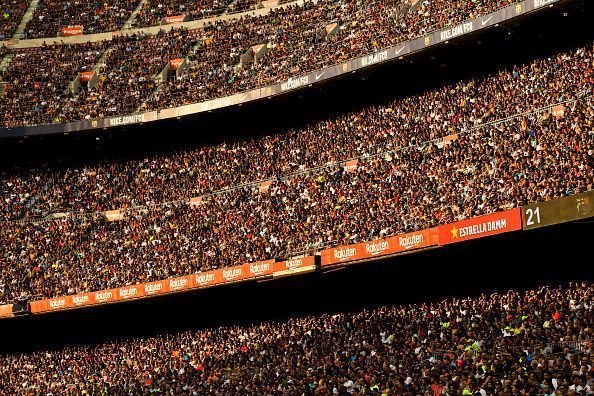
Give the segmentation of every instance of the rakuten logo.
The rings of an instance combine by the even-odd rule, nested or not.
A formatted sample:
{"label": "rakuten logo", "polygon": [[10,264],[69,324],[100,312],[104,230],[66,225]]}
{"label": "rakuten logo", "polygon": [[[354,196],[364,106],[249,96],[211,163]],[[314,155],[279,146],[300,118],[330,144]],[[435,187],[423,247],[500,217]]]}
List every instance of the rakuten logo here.
{"label": "rakuten logo", "polygon": [[334,258],[341,261],[350,259],[351,258],[356,256],[357,252],[356,248],[352,247],[348,248],[347,246],[347,248],[343,248],[335,249],[334,252]]}
{"label": "rakuten logo", "polygon": [[298,258],[300,259],[287,260],[285,266],[288,270],[295,269],[302,267],[303,263],[302,259]]}
{"label": "rakuten logo", "polygon": [[235,268],[233,269],[226,269],[228,270],[223,269],[223,277],[228,280],[230,280],[239,277],[241,274],[242,273],[241,268]]}
{"label": "rakuten logo", "polygon": [[170,289],[175,290],[183,288],[187,286],[188,284],[188,279],[186,278],[182,278],[180,279],[170,279]]}
{"label": "rakuten logo", "polygon": [[50,300],[48,303],[49,307],[52,309],[58,309],[66,306],[66,302],[65,298],[57,298],[59,299]]}
{"label": "rakuten logo", "polygon": [[373,255],[377,255],[382,253],[389,249],[389,243],[386,241],[381,241],[379,242],[366,243],[365,245],[366,253],[369,254]]}
{"label": "rakuten logo", "polygon": [[122,298],[127,298],[134,297],[138,292],[136,287],[129,287],[127,288],[123,288],[119,290],[119,297]]}
{"label": "rakuten logo", "polygon": [[81,305],[89,302],[89,296],[87,295],[76,295],[78,296],[73,296],[72,299],[74,305]]}
{"label": "rakuten logo", "polygon": [[270,271],[271,267],[270,263],[265,263],[264,262],[260,263],[250,264],[250,273],[254,275],[257,275],[265,272]]}
{"label": "rakuten logo", "polygon": [[152,294],[162,291],[163,287],[162,283],[158,282],[157,283],[153,283],[147,284],[144,286],[145,292],[147,294]]}
{"label": "rakuten logo", "polygon": [[414,235],[400,236],[399,239],[399,243],[402,248],[407,249],[413,248],[418,245],[424,242],[424,239],[423,234],[412,234]]}
{"label": "rakuten logo", "polygon": [[95,295],[95,300],[99,302],[107,301],[108,300],[112,299],[113,295],[114,294],[110,291],[106,291],[108,292],[96,292]]}
{"label": "rakuten logo", "polygon": [[206,273],[208,274],[197,274],[196,277],[196,282],[198,285],[202,285],[207,284],[214,282],[215,278],[215,275],[211,273]]}

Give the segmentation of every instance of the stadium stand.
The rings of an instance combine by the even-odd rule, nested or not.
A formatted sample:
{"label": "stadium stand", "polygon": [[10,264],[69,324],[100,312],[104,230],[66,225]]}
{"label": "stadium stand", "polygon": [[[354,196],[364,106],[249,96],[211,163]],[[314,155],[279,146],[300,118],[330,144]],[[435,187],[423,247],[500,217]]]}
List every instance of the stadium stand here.
{"label": "stadium stand", "polygon": [[[50,170],[23,175],[5,172],[2,179],[6,193],[3,207],[6,218],[29,211],[63,208],[76,211],[76,216],[62,221],[4,223],[2,254],[4,261],[0,302],[28,295],[54,296],[127,285],[272,258],[283,258],[325,247],[359,242],[411,231],[588,190],[594,188],[594,156],[591,97],[592,48],[588,47],[540,60],[483,78],[466,81],[434,91],[310,126],[307,130],[270,136],[244,143],[238,142],[141,160]],[[128,207],[121,221],[106,222],[102,213],[83,213]],[[265,179],[274,181],[267,191],[262,191],[259,183],[236,185]],[[358,156],[353,168],[346,169],[344,161]],[[334,147],[316,143],[319,139],[335,142]],[[201,196],[197,202],[189,204],[189,198]]]}
{"label": "stadium stand", "polygon": [[96,345],[66,347],[55,350],[0,355],[0,389],[7,394],[177,394],[251,395],[280,394],[348,395],[357,394],[382,395],[590,395],[594,393],[594,363],[591,347],[594,312],[594,289],[591,284],[571,284],[567,287],[543,287],[522,292],[515,291],[403,306],[384,306],[364,311],[292,318],[281,322],[265,322],[244,326],[223,327],[169,334],[148,338],[119,339]]}
{"label": "stadium stand", "polygon": [[23,122],[38,124],[53,122],[60,119],[61,107],[68,103],[70,95],[69,85],[77,77],[80,72],[91,71],[105,48],[104,43],[90,43],[74,45],[57,45],[38,47],[22,50],[15,54],[6,71],[0,73],[0,80],[9,83],[0,102],[2,109],[2,123],[7,125]]}
{"label": "stadium stand", "polygon": [[[44,119],[45,123],[65,122],[121,112],[120,104],[127,110],[137,105],[141,109],[153,109],[203,101],[259,87],[358,56],[422,35],[430,31],[512,4],[511,0],[503,1],[469,2],[456,6],[445,0],[415,3],[412,7],[408,1],[384,2],[376,1],[364,4],[325,0],[316,3],[306,2],[302,5],[290,5],[283,9],[275,9],[261,16],[246,15],[230,20],[217,20],[200,29],[187,33],[158,34],[151,48],[122,45],[122,38],[95,44],[106,49],[110,47],[108,58],[120,59],[119,71],[115,74],[106,69],[99,73],[103,83],[93,88],[93,92],[64,98],[42,97],[45,102],[56,102],[51,107],[64,109],[63,113]],[[137,74],[128,72],[125,79],[117,76],[152,55],[154,48],[166,48],[172,35],[178,38],[180,34],[187,40],[176,55],[190,63],[181,73],[165,74],[162,78],[141,72]],[[37,124],[37,120],[30,120],[14,106],[2,106],[12,113],[2,115],[4,126],[19,126]],[[127,104],[126,92],[137,92],[133,105]],[[243,56],[259,47],[258,57]],[[95,100],[101,97],[109,97],[105,104],[98,105]],[[30,90],[25,86],[12,88],[24,91]],[[89,100],[93,105],[93,112],[89,108]],[[59,102],[69,102],[67,107]]]}
{"label": "stadium stand", "polygon": [[113,0],[108,3],[88,0],[72,0],[68,1],[54,0],[41,0],[35,10],[34,14],[27,24],[23,33],[23,38],[28,39],[48,37],[55,37],[61,34],[63,28],[74,26],[82,26],[81,34],[91,34],[117,30],[121,28],[131,15],[133,11],[139,3],[139,0]]}
{"label": "stadium stand", "polygon": [[215,17],[226,14],[232,14],[251,11],[266,7],[268,8],[292,2],[295,0],[273,0],[269,1],[255,0],[212,0],[198,3],[191,1],[181,1],[175,4],[166,3],[160,0],[147,0],[143,6],[133,25],[137,27],[147,27],[173,23],[166,19],[170,18],[174,21],[178,21],[182,17],[184,22],[210,18],[211,20]]}
{"label": "stadium stand", "polygon": [[[85,0],[7,0],[0,8],[0,37],[16,37],[0,49],[0,130],[3,136],[0,176],[0,395],[81,395],[584,396],[594,396],[594,283],[588,266],[594,214],[594,34],[576,32],[593,17],[587,1],[567,8],[553,0],[474,0],[470,1],[434,0],[200,0],[116,0],[104,3]],[[34,38],[83,34],[57,44],[21,49],[17,37],[34,11],[23,38]],[[270,101],[251,96],[242,108],[230,99],[252,95],[244,91],[276,83],[266,91]],[[329,81],[290,94],[330,64]],[[483,31],[449,43],[452,31],[464,26]],[[235,97],[178,109],[166,109],[241,93]],[[402,62],[370,68],[372,64],[395,60],[406,47]],[[303,83],[292,87],[293,78],[309,72]],[[159,26],[206,19],[181,27]],[[394,45],[415,37],[419,45]],[[504,7],[496,16],[483,14]],[[375,58],[380,50],[391,58]],[[245,10],[247,15],[223,16]]]}
{"label": "stadium stand", "polygon": [[0,40],[7,40],[12,39],[14,33],[21,19],[25,13],[29,4],[29,1],[23,0],[5,0],[0,6]]}
{"label": "stadium stand", "polygon": [[[91,212],[186,199],[246,183],[254,182],[322,166],[328,163],[366,155],[372,155],[443,137],[513,116],[565,101],[589,97],[592,92],[592,47],[587,47],[505,70],[490,76],[464,81],[435,90],[310,125],[306,129],[293,130],[248,141],[238,141],[160,156],[147,157],[141,161],[127,160],[62,168],[53,167],[27,172],[4,170],[2,179],[5,196],[1,204],[3,219],[17,219],[31,215],[45,215],[55,212]],[[35,201],[28,213],[20,206],[34,195]],[[175,186],[162,187],[163,180],[176,179]],[[330,148],[320,142],[335,141]],[[102,191],[109,184],[112,191]],[[120,183],[110,183],[111,179],[117,179]]]}
{"label": "stadium stand", "polygon": [[154,77],[163,70],[170,60],[181,58],[195,45],[198,39],[195,35],[197,31],[179,30],[173,30],[167,33],[161,32],[153,36],[139,35],[123,36],[112,40],[110,50],[99,70],[99,83],[94,87],[87,87],[82,90],[77,97],[72,99],[62,113],[62,121],[69,121],[76,119],[92,118],[98,116],[130,113],[137,110],[156,88],[157,84]]}
{"label": "stadium stand", "polygon": [[[183,1],[172,3],[160,0],[147,0],[137,15],[133,24],[134,27],[146,27],[167,24],[166,18],[172,18],[177,21],[180,17],[183,21],[191,21],[220,15],[229,11],[229,6],[237,2],[229,0],[211,0],[207,2]],[[237,9],[237,11],[246,11],[254,8],[254,3],[251,3],[251,7],[246,4],[246,9]]]}

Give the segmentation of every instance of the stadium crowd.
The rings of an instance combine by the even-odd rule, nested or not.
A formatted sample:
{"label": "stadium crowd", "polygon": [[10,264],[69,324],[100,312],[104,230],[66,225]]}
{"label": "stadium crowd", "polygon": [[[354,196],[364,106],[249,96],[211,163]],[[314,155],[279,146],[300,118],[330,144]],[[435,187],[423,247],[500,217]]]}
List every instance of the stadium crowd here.
{"label": "stadium crowd", "polygon": [[66,122],[81,119],[87,119],[112,115],[132,113],[136,112],[154,91],[158,85],[155,76],[161,73],[170,60],[181,58],[195,45],[198,39],[195,35],[196,31],[183,30],[162,31],[155,35],[134,34],[115,38],[110,42],[111,46],[106,54],[105,61],[99,69],[99,82],[97,86],[91,88],[83,89],[76,98],[71,98],[62,108],[62,121]]}
{"label": "stadium crowd", "polygon": [[[408,0],[387,1],[373,0],[367,3],[327,0],[319,0],[272,11],[261,17],[246,16],[234,21],[218,21],[204,29],[208,40],[189,55],[190,67],[180,77],[171,79],[149,101],[149,108],[173,107],[229,95],[274,83],[388,47],[446,26],[452,26],[466,19],[498,9],[514,1],[465,2],[454,6],[447,1],[417,2],[413,8]],[[267,44],[268,50],[263,57],[254,61],[240,63],[238,58],[253,45]],[[330,27],[336,23],[336,31]]]}
{"label": "stadium crowd", "polygon": [[[344,166],[329,166],[276,179],[266,192],[257,186],[246,186],[206,196],[192,205],[182,202],[128,211],[123,220],[108,222],[101,216],[44,222],[6,222],[2,228],[3,243],[0,247],[0,256],[4,262],[0,279],[0,301],[34,295],[49,297],[105,289],[178,276],[272,258],[284,258],[333,246],[377,239],[566,195],[591,190],[594,186],[594,110],[589,101],[565,108],[563,117],[554,117],[548,112],[517,118],[437,141],[360,159],[354,170],[347,171]],[[155,194],[165,194],[169,184],[165,184]],[[155,201],[166,197],[156,195]]]}
{"label": "stadium crowd", "polygon": [[169,2],[161,0],[147,0],[139,11],[133,23],[133,27],[147,27],[161,25],[166,17],[172,17],[183,16],[185,21],[197,20],[219,15],[227,11],[229,6],[234,2],[230,0],[213,0],[197,2],[193,1],[189,1]]}
{"label": "stadium crowd", "polygon": [[[4,169],[0,175],[3,198],[0,204],[0,213],[5,220],[66,211],[85,212],[115,209],[190,198],[242,184],[264,180],[355,157],[374,154],[442,137],[511,116],[580,97],[588,97],[592,94],[594,53],[592,46],[562,53],[551,58],[541,59],[487,76],[464,81],[438,89],[330,119],[298,129],[261,137],[142,158],[58,167],[50,166],[27,172]],[[331,147],[322,142],[333,141]]]}
{"label": "stadium crowd", "polygon": [[[54,296],[116,287],[272,258],[285,258],[308,250],[375,239],[592,189],[594,181],[594,111],[591,105],[593,48],[588,46],[486,76],[320,122],[301,130],[138,159],[32,170],[26,173],[10,170],[2,171],[2,212],[6,220],[66,210],[82,213],[141,206],[149,209],[129,209],[122,221],[104,222],[102,214],[52,222],[6,222],[2,226],[0,302],[26,295]],[[340,161],[360,157],[354,171],[346,172]],[[274,180],[269,192],[261,193],[258,180]],[[200,204],[188,206],[189,198],[202,196]],[[563,102],[555,111],[537,109]],[[166,51],[179,51],[173,44]]]}
{"label": "stadium crowd", "polygon": [[591,348],[594,324],[594,287],[590,284],[571,284],[567,287],[545,287],[521,292],[511,291],[474,297],[396,306],[386,306],[354,312],[292,318],[278,322],[263,322],[250,325],[198,330],[146,338],[120,339],[96,345],[74,346],[28,353],[0,355],[0,389],[1,393],[19,395],[60,394],[69,395],[90,394],[287,395],[354,395],[411,396],[416,395],[525,396],[529,395],[586,396],[594,394],[594,359]]}
{"label": "stadium crowd", "polygon": [[41,124],[58,120],[63,104],[71,96],[69,88],[70,84],[80,72],[91,71],[104,49],[106,42],[94,43],[59,45],[54,45],[31,48],[17,52],[9,65],[8,70],[0,72],[0,81],[7,82],[8,86],[0,100],[0,120],[3,125],[11,125],[25,122],[29,124]]}
{"label": "stadium crowd", "polygon": [[27,23],[22,38],[29,39],[58,36],[63,28],[70,26],[82,26],[82,34],[91,34],[117,30],[121,29],[141,0],[111,0],[107,2],[100,2],[89,0],[40,0],[31,19]]}
{"label": "stadium crowd", "polygon": [[[380,49],[475,16],[511,4],[512,0],[488,0],[452,4],[450,0],[442,0],[409,4],[409,0],[373,0],[367,3],[355,3],[342,0],[321,0],[274,10],[260,16],[246,15],[226,21],[216,20],[204,28],[182,33],[161,33],[146,46],[138,45],[137,38],[145,35],[123,36],[96,45],[105,48],[111,47],[108,58],[118,59],[117,70],[102,70],[101,78],[104,83],[83,94],[66,97],[43,96],[42,100],[50,103],[50,107],[63,109],[61,114],[43,119],[45,123],[63,122],[100,117],[117,113],[121,115],[137,109],[136,104],[141,103],[139,110],[160,108],[204,101],[272,83]],[[190,66],[178,77],[169,78],[161,85],[153,76],[130,71],[169,45],[172,36],[192,41],[178,45],[184,50],[175,55],[189,60]],[[20,112],[18,107],[10,107],[3,117],[5,126],[21,126],[37,123]],[[257,60],[240,62],[242,55],[253,47],[266,44],[267,52]],[[13,86],[22,95],[31,95],[31,89],[26,86]],[[135,92],[134,106],[128,103],[127,92]],[[29,69],[26,73],[34,75],[36,69]],[[40,23],[34,17],[30,23]],[[163,58],[163,66],[170,59]]]}
{"label": "stadium crowd", "polygon": [[28,7],[30,1],[22,0],[4,0],[0,6],[0,40],[7,40],[12,39],[13,35]]}

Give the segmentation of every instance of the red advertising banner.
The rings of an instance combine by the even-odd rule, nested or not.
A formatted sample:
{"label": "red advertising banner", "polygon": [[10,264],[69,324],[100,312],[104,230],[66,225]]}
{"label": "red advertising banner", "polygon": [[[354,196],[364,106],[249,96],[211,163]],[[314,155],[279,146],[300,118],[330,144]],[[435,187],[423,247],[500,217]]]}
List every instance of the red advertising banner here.
{"label": "red advertising banner", "polygon": [[0,318],[3,318],[14,317],[13,310],[13,304],[6,304],[4,305],[0,305]]}
{"label": "red advertising banner", "polygon": [[431,229],[399,235],[384,239],[327,249],[321,252],[321,266],[335,265],[343,263],[368,259],[385,255],[389,255],[401,253],[411,250],[438,245],[438,231],[436,227]]}
{"label": "red advertising banner", "polygon": [[274,267],[275,260],[268,260],[254,263],[248,263],[243,265],[245,273],[248,273],[250,278],[262,277],[265,276],[272,275],[274,270],[273,265]]}
{"label": "red advertising banner", "polygon": [[167,279],[168,292],[174,292],[181,291],[190,289],[195,287],[195,277],[191,275],[179,277],[173,278]]}
{"label": "red advertising banner", "polygon": [[94,297],[94,293],[84,293],[82,294],[78,294],[70,296],[71,307],[79,307],[91,305],[95,303]]}
{"label": "red advertising banner", "polygon": [[191,207],[195,207],[201,205],[203,202],[203,197],[194,197],[190,199],[190,203],[189,201]]}
{"label": "red advertising banner", "polygon": [[63,27],[61,29],[61,36],[65,37],[72,36],[78,36],[83,34],[83,26],[81,25],[75,25],[71,26]]}
{"label": "red advertising banner", "polygon": [[117,289],[117,294],[118,300],[122,300],[138,298],[144,296],[145,294],[144,286],[142,284],[133,285],[129,286],[121,287]]}
{"label": "red advertising banner", "polygon": [[144,295],[146,296],[150,296],[163,294],[169,291],[169,281],[167,280],[160,280],[162,281],[157,281],[143,284],[144,291]]}
{"label": "red advertising banner", "polygon": [[564,117],[565,111],[565,106],[562,104],[555,106],[552,109],[552,114],[555,118],[559,119]]}
{"label": "red advertising banner", "polygon": [[449,145],[454,141],[458,139],[458,134],[453,134],[434,140],[434,143],[437,147],[442,148],[446,146],[447,145]]}
{"label": "red advertising banner", "polygon": [[97,291],[92,293],[93,295],[94,302],[98,304],[112,302],[117,301],[117,289],[111,289],[109,290]]}
{"label": "red advertising banner", "polygon": [[352,244],[354,245],[341,246],[334,248],[322,250],[321,255],[321,266],[324,266],[342,263],[362,259],[361,249],[360,244]]}
{"label": "red advertising banner", "polygon": [[358,159],[354,159],[356,160],[347,161],[344,168],[347,173],[355,172],[357,170],[358,164]]}
{"label": "red advertising banner", "polygon": [[120,210],[111,210],[105,212],[106,219],[111,222],[112,221],[119,221],[123,219],[123,212]]}
{"label": "red advertising banner", "polygon": [[35,301],[30,303],[30,308],[32,313],[39,313],[65,309],[76,308],[91,305],[102,304],[139,298],[158,295],[166,293],[188,290],[198,286],[203,287],[222,283],[221,270],[217,270],[191,275],[162,280],[112,289],[79,294]]}
{"label": "red advertising banner", "polygon": [[169,65],[170,63],[170,70],[177,70],[180,66],[185,60],[184,58],[178,58],[170,60]]}
{"label": "red advertising banner", "polygon": [[50,311],[64,309],[68,308],[71,305],[67,303],[67,297],[60,297],[56,298],[30,302],[30,309],[32,313]]}
{"label": "red advertising banner", "polygon": [[273,274],[275,277],[280,276],[290,275],[298,273],[310,272],[315,270],[315,256],[307,256],[305,257],[298,257],[283,261],[279,262],[275,262],[273,266],[274,270]]}
{"label": "red advertising banner", "polygon": [[222,269],[222,274],[223,282],[227,283],[228,282],[235,282],[245,280],[250,278],[249,270],[246,270],[243,264],[238,266],[230,267]]}
{"label": "red advertising banner", "polygon": [[509,210],[490,214],[445,225],[439,227],[439,244],[442,245],[459,242],[514,231],[520,230],[522,226],[520,207]]}
{"label": "red advertising banner", "polygon": [[172,24],[179,23],[183,22],[186,16],[185,14],[181,14],[183,15],[169,16],[165,17],[162,19],[162,23],[165,24]]}
{"label": "red advertising banner", "polygon": [[272,180],[267,180],[269,181],[264,181],[260,183],[259,190],[260,188],[260,193],[267,193],[269,190],[273,182]]}
{"label": "red advertising banner", "polygon": [[91,72],[93,71],[89,72],[80,72],[79,75],[79,80],[82,82],[87,82],[91,80],[91,79],[95,74],[95,72]]}
{"label": "red advertising banner", "polygon": [[458,139],[458,134],[454,134],[446,136],[443,139],[444,142],[449,142],[454,141]]}
{"label": "red advertising banner", "polygon": [[208,287],[223,283],[222,271],[222,269],[215,270],[203,272],[194,275],[194,282],[196,287]]}

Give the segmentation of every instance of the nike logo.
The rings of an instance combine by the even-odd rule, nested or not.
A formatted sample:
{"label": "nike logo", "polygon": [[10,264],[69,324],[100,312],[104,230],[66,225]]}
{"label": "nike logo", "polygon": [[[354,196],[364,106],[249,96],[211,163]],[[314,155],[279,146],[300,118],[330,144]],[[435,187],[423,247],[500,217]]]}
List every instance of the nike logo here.
{"label": "nike logo", "polygon": [[399,55],[405,48],[406,46],[401,47],[403,48],[398,49],[395,51],[395,55]]}
{"label": "nike logo", "polygon": [[481,20],[482,24],[482,26],[483,26],[489,22],[493,17],[494,16],[491,16],[485,20]]}
{"label": "nike logo", "polygon": [[319,74],[316,73],[316,81],[320,79],[323,75],[325,72],[326,71],[323,71]]}

